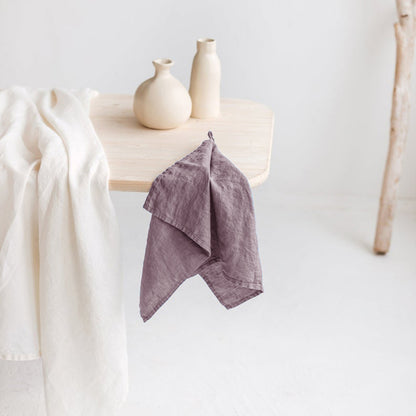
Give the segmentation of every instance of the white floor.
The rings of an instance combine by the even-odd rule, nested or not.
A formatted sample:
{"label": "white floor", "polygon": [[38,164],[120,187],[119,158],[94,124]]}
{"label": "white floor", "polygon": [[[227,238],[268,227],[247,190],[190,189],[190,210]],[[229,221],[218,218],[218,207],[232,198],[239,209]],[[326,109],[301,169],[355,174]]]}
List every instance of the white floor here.
{"label": "white floor", "polygon": [[[139,282],[149,216],[141,207],[145,195],[113,193],[121,224],[123,243],[131,382],[130,396],[120,416],[233,416],[352,416],[415,416],[416,409],[416,202],[401,202],[395,226],[392,249],[388,256],[374,256],[371,251],[377,205],[376,199],[301,197],[273,194],[267,184],[254,192],[264,276],[265,293],[233,310],[227,311],[218,303],[200,277],[187,281],[148,323],[143,324],[138,316]],[[39,363],[0,363],[0,416],[44,416]]]}

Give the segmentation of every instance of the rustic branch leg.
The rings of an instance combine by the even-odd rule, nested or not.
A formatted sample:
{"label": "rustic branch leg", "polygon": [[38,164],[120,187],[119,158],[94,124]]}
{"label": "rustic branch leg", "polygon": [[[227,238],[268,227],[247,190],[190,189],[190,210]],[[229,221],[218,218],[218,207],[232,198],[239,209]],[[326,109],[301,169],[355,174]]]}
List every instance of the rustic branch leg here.
{"label": "rustic branch leg", "polygon": [[410,100],[410,80],[416,31],[415,10],[416,0],[396,0],[399,22],[395,24],[396,50],[396,66],[391,115],[390,141],[381,194],[374,247],[374,251],[378,254],[384,254],[388,252],[391,240],[392,228],[397,199],[398,188],[402,167],[402,161],[408,128]]}

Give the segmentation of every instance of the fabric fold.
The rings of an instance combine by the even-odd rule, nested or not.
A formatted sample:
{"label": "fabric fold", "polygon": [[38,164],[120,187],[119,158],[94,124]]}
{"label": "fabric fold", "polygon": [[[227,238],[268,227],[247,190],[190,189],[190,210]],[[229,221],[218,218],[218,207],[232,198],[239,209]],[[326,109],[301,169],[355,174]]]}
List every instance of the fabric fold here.
{"label": "fabric fold", "polygon": [[261,269],[255,225],[255,219],[250,186],[244,175],[221,153],[213,140],[209,139],[204,141],[197,149],[167,169],[155,179],[144,205],[152,215],[149,229],[141,283],[140,300],[140,312],[144,321],[149,320],[185,279],[200,274],[220,302],[227,308],[232,308],[263,292]]}
{"label": "fabric fold", "polygon": [[0,359],[25,359],[42,358],[47,410],[48,416],[103,416],[116,414],[127,393],[127,360],[121,274],[120,270],[118,225],[108,189],[109,170],[105,155],[88,115],[89,101],[96,93],[90,90],[70,91],[59,89],[45,90],[14,87],[0,92],[0,229]]}

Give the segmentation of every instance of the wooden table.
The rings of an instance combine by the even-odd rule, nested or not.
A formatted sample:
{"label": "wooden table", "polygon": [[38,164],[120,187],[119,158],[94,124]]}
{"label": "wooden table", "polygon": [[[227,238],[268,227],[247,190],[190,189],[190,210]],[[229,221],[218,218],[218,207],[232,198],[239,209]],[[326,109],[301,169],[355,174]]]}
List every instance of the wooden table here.
{"label": "wooden table", "polygon": [[223,99],[221,103],[221,114],[218,118],[201,120],[192,118],[179,128],[171,130],[154,130],[143,127],[137,121],[132,110],[132,95],[101,95],[92,102],[90,115],[94,126],[106,152],[110,168],[110,189],[120,191],[136,191],[147,192],[155,178],[169,166],[195,149],[207,136],[207,132],[211,129],[220,151],[230,159],[247,177],[252,187],[264,183],[269,173],[273,131],[273,113],[268,107],[248,100],[230,99]]}

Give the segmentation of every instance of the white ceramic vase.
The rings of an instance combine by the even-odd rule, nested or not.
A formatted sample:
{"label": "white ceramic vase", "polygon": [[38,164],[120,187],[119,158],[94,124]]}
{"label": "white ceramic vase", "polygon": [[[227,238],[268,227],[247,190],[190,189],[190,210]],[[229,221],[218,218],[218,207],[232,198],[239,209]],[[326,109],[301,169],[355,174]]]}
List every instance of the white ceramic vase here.
{"label": "white ceramic vase", "polygon": [[197,52],[194,58],[192,68],[189,92],[192,100],[192,117],[197,118],[210,118],[217,117],[220,112],[220,90],[221,68],[220,61],[216,51],[216,42],[214,39],[202,38],[197,40]]}
{"label": "white ceramic vase", "polygon": [[135,94],[133,107],[135,115],[140,123],[145,126],[154,129],[170,129],[175,128],[182,124],[189,119],[191,113],[192,105],[191,99],[187,90],[170,72],[170,68],[173,64],[173,61],[169,59],[157,59],[152,62],[155,68],[155,75],[151,78],[143,82],[137,89]]}

